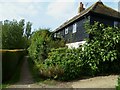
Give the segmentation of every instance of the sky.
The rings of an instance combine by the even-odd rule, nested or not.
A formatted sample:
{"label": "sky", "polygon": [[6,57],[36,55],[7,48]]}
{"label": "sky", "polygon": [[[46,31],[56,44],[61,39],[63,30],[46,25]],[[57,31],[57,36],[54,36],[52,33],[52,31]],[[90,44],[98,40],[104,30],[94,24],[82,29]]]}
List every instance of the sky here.
{"label": "sky", "polygon": [[[51,31],[55,30],[58,27],[63,23],[73,17],[78,14],[78,12],[79,2],[83,2],[85,8],[87,8],[99,0],[0,0],[0,21],[9,20],[17,19],[16,20],[18,21],[24,18],[27,23],[28,21],[32,22],[32,31],[34,31],[40,28],[50,28]],[[118,3],[120,0],[101,0],[104,4],[118,11]]]}

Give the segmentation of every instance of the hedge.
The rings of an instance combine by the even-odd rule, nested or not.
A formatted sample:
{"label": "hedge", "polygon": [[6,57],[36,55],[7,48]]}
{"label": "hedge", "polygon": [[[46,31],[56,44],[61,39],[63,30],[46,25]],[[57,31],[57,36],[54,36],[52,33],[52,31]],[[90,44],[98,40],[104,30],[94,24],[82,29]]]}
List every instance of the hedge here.
{"label": "hedge", "polygon": [[14,73],[18,64],[25,54],[25,50],[23,49],[19,49],[15,50],[0,50],[0,54],[2,54],[2,82],[10,80],[10,79]]}

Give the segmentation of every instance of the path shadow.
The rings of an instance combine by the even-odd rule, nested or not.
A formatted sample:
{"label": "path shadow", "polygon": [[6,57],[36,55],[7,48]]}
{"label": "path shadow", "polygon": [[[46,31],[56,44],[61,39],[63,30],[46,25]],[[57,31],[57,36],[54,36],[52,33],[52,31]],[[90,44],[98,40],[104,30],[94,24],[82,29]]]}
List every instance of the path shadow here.
{"label": "path shadow", "polygon": [[29,69],[28,60],[28,58],[30,57],[26,56],[25,55],[23,65],[22,66],[20,76],[20,80],[14,85],[22,85],[33,84],[34,82],[31,74]]}

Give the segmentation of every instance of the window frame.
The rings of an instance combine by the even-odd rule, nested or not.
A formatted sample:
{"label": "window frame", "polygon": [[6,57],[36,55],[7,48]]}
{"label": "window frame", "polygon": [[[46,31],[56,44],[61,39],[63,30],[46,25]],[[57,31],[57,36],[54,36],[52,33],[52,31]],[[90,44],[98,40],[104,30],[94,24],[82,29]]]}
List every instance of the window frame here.
{"label": "window frame", "polygon": [[72,33],[76,33],[77,31],[77,24],[75,23],[74,22],[73,27]]}
{"label": "window frame", "polygon": [[54,37],[56,38],[57,37],[57,33],[54,33]]}
{"label": "window frame", "polygon": [[68,34],[68,28],[65,28],[65,34]]}

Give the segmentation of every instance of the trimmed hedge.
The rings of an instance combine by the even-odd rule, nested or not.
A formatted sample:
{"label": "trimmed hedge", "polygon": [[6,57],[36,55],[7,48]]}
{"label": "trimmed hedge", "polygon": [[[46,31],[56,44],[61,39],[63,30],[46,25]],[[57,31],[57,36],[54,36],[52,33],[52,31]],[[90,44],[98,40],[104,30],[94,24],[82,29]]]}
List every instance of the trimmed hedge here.
{"label": "trimmed hedge", "polygon": [[2,54],[2,82],[10,80],[10,79],[14,73],[18,64],[25,54],[25,50],[23,49],[20,49],[16,50],[0,50],[0,54]]}

